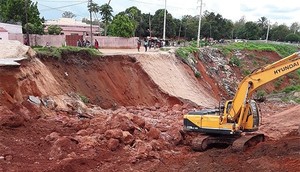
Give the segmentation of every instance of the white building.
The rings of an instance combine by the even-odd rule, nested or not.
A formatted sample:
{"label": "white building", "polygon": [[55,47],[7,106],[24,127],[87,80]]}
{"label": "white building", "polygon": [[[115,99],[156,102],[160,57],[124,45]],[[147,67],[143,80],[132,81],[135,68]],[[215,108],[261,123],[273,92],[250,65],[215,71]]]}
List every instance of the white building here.
{"label": "white building", "polygon": [[6,30],[2,27],[0,27],[0,40],[8,40],[8,31]]}
{"label": "white building", "polygon": [[9,34],[22,34],[22,26],[20,25],[10,24],[4,23],[0,23],[0,40],[8,40],[9,38]]}

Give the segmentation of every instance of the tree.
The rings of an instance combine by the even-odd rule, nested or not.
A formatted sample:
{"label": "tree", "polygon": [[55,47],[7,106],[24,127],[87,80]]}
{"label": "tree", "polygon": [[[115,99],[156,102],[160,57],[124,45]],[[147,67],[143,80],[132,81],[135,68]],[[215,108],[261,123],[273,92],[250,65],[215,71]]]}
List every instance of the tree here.
{"label": "tree", "polygon": [[299,31],[300,27],[299,23],[296,22],[292,23],[292,24],[290,28],[291,31],[295,34]]}
{"label": "tree", "polygon": [[105,23],[105,27],[104,32],[105,30],[105,37],[107,34],[107,30],[108,24],[111,20],[112,22],[112,17],[113,17],[112,13],[113,11],[112,7],[108,4],[107,3],[101,6],[100,7],[100,13],[102,16],[102,18],[101,18],[104,22]]}
{"label": "tree", "polygon": [[250,22],[246,22],[242,30],[242,35],[241,35],[243,39],[256,40],[260,38],[259,28],[257,24],[251,21]]}
{"label": "tree", "polygon": [[133,7],[128,8],[125,10],[125,14],[132,20],[135,22],[135,35],[137,35],[141,36],[142,28],[141,28],[143,24],[142,21],[142,16],[141,12],[137,7],[133,6]]}
{"label": "tree", "polygon": [[217,40],[227,38],[231,38],[232,36],[233,23],[231,21],[224,18],[219,14],[214,14],[216,13],[212,12],[205,11],[205,12],[203,16],[201,30],[201,35],[208,38],[208,37],[212,37]]}
{"label": "tree", "polygon": [[243,31],[244,27],[244,24],[245,26],[246,20],[244,16],[239,20],[240,21],[235,22],[233,27],[232,34],[232,38],[234,39],[238,38],[242,38],[242,37],[244,33],[244,29]]}
{"label": "tree", "polygon": [[182,32],[181,35],[184,36],[185,39],[190,40],[197,39],[198,25],[199,19],[200,18],[196,16],[186,15],[184,17],[183,15],[182,22],[182,30],[181,28]]}
{"label": "tree", "polygon": [[62,29],[62,28],[56,25],[52,25],[50,26],[49,26],[47,30],[48,30],[48,34],[53,35],[59,35],[61,33]]}
{"label": "tree", "polygon": [[261,34],[260,38],[265,39],[266,39],[266,37],[268,26],[268,19],[265,17],[261,17],[258,21],[257,23],[260,30],[260,36]]}
{"label": "tree", "polygon": [[[162,37],[163,35],[164,17],[164,9],[160,9],[155,12],[155,13],[152,20],[152,27],[153,35],[158,37]],[[172,15],[166,11],[166,37],[170,37],[168,38],[174,37],[176,36],[175,25]]]}
{"label": "tree", "polygon": [[284,41],[286,37],[290,32],[289,28],[286,25],[282,24],[283,25],[276,26],[272,26],[272,29],[270,31],[270,36],[271,40],[278,41]]}
{"label": "tree", "polygon": [[129,18],[128,16],[123,13],[118,13],[120,14],[117,14],[109,26],[108,33],[109,31],[109,35],[115,36],[126,37],[132,37],[135,30],[135,25],[134,21]]}
{"label": "tree", "polygon": [[294,42],[299,42],[300,40],[300,38],[297,34],[292,33],[288,34],[285,38],[285,41]]}
{"label": "tree", "polygon": [[[44,30],[44,26],[43,25],[44,19],[39,17],[40,14],[37,7],[37,2],[34,3],[30,0],[25,0],[27,1],[21,0],[1,0],[0,7],[0,12],[1,20],[6,23],[11,23],[15,24],[21,21],[24,34],[26,31],[26,26],[29,31],[29,33],[36,34],[43,34]],[[27,22],[26,19],[26,10],[27,12]]]}
{"label": "tree", "polygon": [[65,11],[62,15],[63,18],[73,18],[77,16],[73,13],[69,11]]}

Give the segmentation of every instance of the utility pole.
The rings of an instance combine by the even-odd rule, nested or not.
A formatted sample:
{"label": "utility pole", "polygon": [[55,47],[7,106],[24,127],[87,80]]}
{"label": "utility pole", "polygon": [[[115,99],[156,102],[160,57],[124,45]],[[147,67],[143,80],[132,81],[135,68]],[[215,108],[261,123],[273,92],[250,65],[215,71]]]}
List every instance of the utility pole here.
{"label": "utility pole", "polygon": [[90,10],[89,8],[90,16],[90,44],[92,47],[93,43],[92,45],[93,40],[92,35],[92,0],[89,0],[89,4]]}
{"label": "utility pole", "polygon": [[149,29],[150,39],[152,35],[151,34],[151,16],[149,12]]}
{"label": "utility pole", "polygon": [[28,0],[26,0],[25,3],[25,13],[26,17],[25,15],[26,19],[26,42],[27,46],[30,46],[30,39],[29,41],[30,37],[29,39],[28,25]]}
{"label": "utility pole", "polygon": [[268,25],[267,31],[266,40],[264,41],[268,42],[269,31],[270,27],[270,22],[269,20]]}
{"label": "utility pole", "polygon": [[164,20],[163,33],[163,39],[165,42],[165,38],[166,26],[166,0],[165,1],[165,5],[164,16]]}
{"label": "utility pole", "polygon": [[200,30],[201,26],[201,21],[202,7],[202,0],[200,0],[200,8],[199,21],[198,30],[197,43],[197,47],[200,47],[200,32],[201,28]]}
{"label": "utility pole", "polygon": [[178,39],[180,39],[181,33],[182,21],[182,17],[181,19],[179,31]]}

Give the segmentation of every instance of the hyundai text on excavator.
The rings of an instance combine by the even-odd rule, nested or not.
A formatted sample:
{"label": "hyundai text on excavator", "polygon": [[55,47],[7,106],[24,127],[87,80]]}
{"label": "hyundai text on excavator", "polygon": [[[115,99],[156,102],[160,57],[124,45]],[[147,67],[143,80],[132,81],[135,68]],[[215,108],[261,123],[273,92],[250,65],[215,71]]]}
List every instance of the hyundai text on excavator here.
{"label": "hyundai text on excavator", "polygon": [[208,109],[190,112],[184,115],[184,131],[189,132],[201,132],[192,142],[192,149],[198,151],[204,151],[214,145],[231,145],[233,149],[239,150],[243,150],[248,147],[255,145],[265,139],[264,134],[253,133],[258,130],[260,123],[260,112],[258,106],[255,101],[251,99],[256,90],[263,85],[300,68],[300,51],[293,54],[273,63],[257,69],[243,79],[240,83],[233,99],[225,101],[225,104],[215,109]]}

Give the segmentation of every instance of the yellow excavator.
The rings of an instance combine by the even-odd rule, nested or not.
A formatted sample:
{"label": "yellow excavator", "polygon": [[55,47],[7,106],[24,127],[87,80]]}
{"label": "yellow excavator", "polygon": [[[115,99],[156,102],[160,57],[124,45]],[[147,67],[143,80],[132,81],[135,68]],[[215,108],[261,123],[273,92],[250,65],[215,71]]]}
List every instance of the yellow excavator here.
{"label": "yellow excavator", "polygon": [[241,81],[239,85],[236,93],[233,99],[225,101],[225,104],[215,109],[207,109],[189,112],[184,115],[184,131],[189,132],[201,132],[191,143],[192,149],[198,151],[204,151],[211,147],[218,145],[230,145],[237,150],[243,150],[248,147],[255,145],[265,139],[264,134],[261,134],[254,132],[258,130],[260,123],[260,111],[255,101],[251,99],[256,90],[263,85],[300,68],[300,51],[277,61],[255,70]]}

